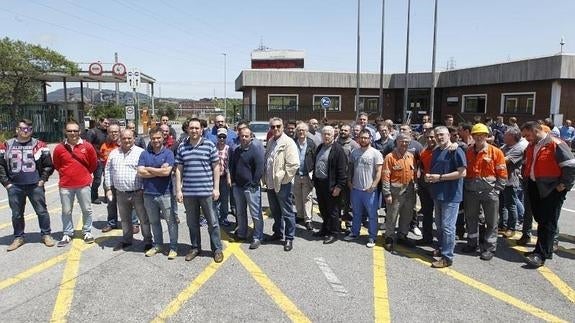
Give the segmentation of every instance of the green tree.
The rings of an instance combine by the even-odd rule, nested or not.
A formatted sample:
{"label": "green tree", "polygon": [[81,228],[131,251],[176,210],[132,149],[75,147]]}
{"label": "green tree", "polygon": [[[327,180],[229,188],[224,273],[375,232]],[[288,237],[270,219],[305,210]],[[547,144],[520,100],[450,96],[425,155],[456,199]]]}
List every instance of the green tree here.
{"label": "green tree", "polygon": [[62,55],[50,49],[16,40],[16,41],[6,37],[0,40],[0,104],[10,104],[17,106],[22,103],[37,101],[40,85],[38,77],[44,73],[51,72],[60,72],[73,74],[77,73],[78,69],[77,65],[73,62],[68,60]]}
{"label": "green tree", "polygon": [[96,106],[91,109],[89,113],[92,118],[96,120],[102,117],[117,119],[125,119],[125,106],[117,105],[113,103],[107,103],[102,105]]}
{"label": "green tree", "polygon": [[176,108],[177,110],[178,106],[179,105],[173,102],[169,102],[158,100],[155,102],[156,114],[158,118],[164,115],[167,115],[170,120],[175,120],[177,116]]}

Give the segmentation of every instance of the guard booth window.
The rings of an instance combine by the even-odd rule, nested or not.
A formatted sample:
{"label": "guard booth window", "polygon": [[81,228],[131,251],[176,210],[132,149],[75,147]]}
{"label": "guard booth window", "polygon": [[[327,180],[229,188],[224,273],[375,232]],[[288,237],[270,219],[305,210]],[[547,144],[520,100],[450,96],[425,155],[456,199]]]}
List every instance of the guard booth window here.
{"label": "guard booth window", "polygon": [[271,93],[268,97],[268,111],[298,111],[298,95],[271,95]]}
{"label": "guard booth window", "polygon": [[502,113],[507,114],[534,114],[534,110],[535,92],[531,92],[527,93],[506,93],[502,94]]}
{"label": "guard booth window", "polygon": [[373,113],[379,113],[379,97],[377,96],[360,96],[359,101],[359,111],[364,112],[366,112],[370,114]]}
{"label": "guard booth window", "polygon": [[486,114],[486,108],[487,94],[479,94],[477,95],[463,95],[463,100],[462,113],[477,113]]}

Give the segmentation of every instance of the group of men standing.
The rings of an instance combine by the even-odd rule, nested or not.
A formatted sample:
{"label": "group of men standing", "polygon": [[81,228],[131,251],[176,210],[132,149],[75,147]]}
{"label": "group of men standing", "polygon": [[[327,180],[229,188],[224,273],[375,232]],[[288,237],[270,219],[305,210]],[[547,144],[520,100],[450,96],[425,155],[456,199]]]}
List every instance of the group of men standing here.
{"label": "group of men standing", "polygon": [[[224,261],[219,224],[227,226],[228,199],[234,210],[238,224],[231,238],[250,241],[249,249],[257,249],[264,240],[261,194],[264,185],[274,223],[269,241],[281,240],[285,251],[292,251],[296,228],[296,213],[309,231],[313,230],[312,191],[316,195],[322,221],[321,229],[313,233],[327,244],[337,241],[343,220],[351,204],[353,213],[350,230],[343,240],[352,241],[359,237],[362,223],[367,218],[368,228],[367,248],[374,247],[378,231],[378,208],[383,204],[386,208],[384,248],[391,251],[397,243],[413,248],[416,244],[406,236],[413,226],[416,198],[419,194],[423,219],[423,238],[415,242],[424,245],[433,245],[433,220],[436,228],[433,267],[442,268],[453,264],[457,227],[464,221],[457,215],[463,205],[467,240],[462,252],[475,253],[479,249],[481,260],[491,260],[496,251],[498,229],[505,228],[504,236],[511,237],[515,232],[518,210],[518,186],[525,190],[525,217],[520,245],[530,238],[531,217],[538,222],[538,237],[534,251],[526,255],[527,263],[534,267],[542,266],[553,255],[553,241],[562,204],[575,179],[575,159],[567,144],[538,122],[528,122],[521,126],[503,127],[502,120],[489,127],[482,123],[452,131],[452,125],[434,127],[428,122],[423,124],[421,144],[412,137],[410,125],[402,125],[397,132],[390,123],[380,122],[375,129],[367,124],[367,115],[360,113],[354,138],[351,125],[325,126],[319,131],[317,121],[290,123],[289,135],[284,132],[284,121],[278,117],[270,119],[270,137],[266,147],[252,135],[248,122],[240,121],[235,130],[227,128],[223,116],[218,116],[213,130],[207,130],[200,119],[190,118],[182,127],[186,135],[177,140],[166,123],[150,131],[149,145],[137,144],[137,136],[131,128],[123,130],[102,118],[99,128],[89,133],[88,140],[81,139],[79,126],[74,120],[66,123],[64,141],[55,147],[53,157],[44,143],[32,137],[33,130],[31,120],[19,120],[16,136],[0,146],[0,181],[8,190],[15,238],[7,250],[11,252],[24,244],[24,226],[23,211],[27,196],[37,213],[44,245],[54,246],[43,186],[54,170],[58,171],[64,237],[56,244],[61,247],[70,243],[75,233],[72,219],[73,201],[77,199],[83,214],[83,238],[86,243],[93,243],[91,203],[100,203],[97,192],[102,176],[108,205],[108,220],[104,232],[114,229],[119,215],[122,225],[122,240],[113,250],[120,250],[131,247],[134,233],[142,232],[145,253],[148,257],[166,251],[170,260],[177,256],[179,218],[175,209],[176,201],[184,205],[192,248],[185,258],[189,262],[201,253],[200,216],[206,219],[214,262]],[[169,248],[164,250],[161,218],[166,220],[170,239]],[[248,237],[248,210],[253,223],[252,235]]]}

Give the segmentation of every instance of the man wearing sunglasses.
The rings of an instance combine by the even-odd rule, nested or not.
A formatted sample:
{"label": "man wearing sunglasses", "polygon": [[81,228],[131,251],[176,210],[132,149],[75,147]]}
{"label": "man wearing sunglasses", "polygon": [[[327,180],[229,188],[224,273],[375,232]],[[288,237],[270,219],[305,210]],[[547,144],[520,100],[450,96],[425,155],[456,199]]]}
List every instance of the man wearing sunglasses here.
{"label": "man wearing sunglasses", "polygon": [[51,236],[50,217],[46,205],[44,185],[54,170],[49,149],[44,142],[32,137],[33,129],[31,120],[21,119],[16,128],[16,136],[0,146],[0,181],[5,187],[8,193],[9,205],[12,211],[12,223],[14,231],[14,241],[8,246],[7,251],[15,250],[24,244],[24,230],[25,226],[24,211],[27,196],[37,215],[43,243],[50,248],[56,244]]}

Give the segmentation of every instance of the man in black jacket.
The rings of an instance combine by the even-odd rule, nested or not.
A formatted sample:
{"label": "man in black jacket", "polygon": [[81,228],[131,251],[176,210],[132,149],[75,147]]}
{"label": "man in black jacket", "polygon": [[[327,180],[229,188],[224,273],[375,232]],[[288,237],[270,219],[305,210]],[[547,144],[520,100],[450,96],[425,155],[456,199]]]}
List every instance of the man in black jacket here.
{"label": "man in black jacket", "polygon": [[100,148],[102,144],[106,141],[108,135],[107,133],[107,129],[109,125],[109,121],[106,117],[99,118],[99,125],[94,128],[89,130],[86,135],[86,140],[93,145],[98,155],[99,162],[98,163],[98,167],[93,174],[93,180],[91,188],[91,197],[92,203],[97,204],[101,204],[98,193],[102,180],[102,176],[104,168],[104,163],[100,161]]}
{"label": "man in black jacket", "polygon": [[340,205],[341,191],[345,187],[347,179],[346,165],[347,161],[345,153],[343,149],[338,143],[334,142],[334,129],[330,126],[325,126],[322,130],[322,135],[323,143],[319,145],[316,152],[315,165],[315,170],[313,176],[314,183],[321,215],[323,219],[322,227],[315,235],[325,238],[323,244],[329,244],[335,242],[340,229]]}
{"label": "man in black jacket", "polygon": [[24,218],[25,200],[27,196],[37,215],[42,236],[41,241],[50,248],[56,244],[51,236],[50,218],[46,204],[44,185],[54,170],[49,149],[45,143],[32,137],[32,121],[27,119],[20,120],[16,129],[16,137],[11,139],[0,145],[0,182],[7,189],[9,200],[9,205],[12,211],[12,222],[14,230],[14,241],[8,246],[7,251],[15,250],[24,244],[24,234],[25,222]]}
{"label": "man in black jacket", "polygon": [[293,194],[294,194],[297,217],[298,218],[305,222],[306,230],[313,230],[312,219],[313,213],[312,208],[313,204],[312,197],[313,184],[311,178],[314,168],[316,147],[312,139],[307,136],[308,132],[308,125],[304,122],[299,122],[295,129],[295,138],[300,160],[300,166],[294,178]]}

